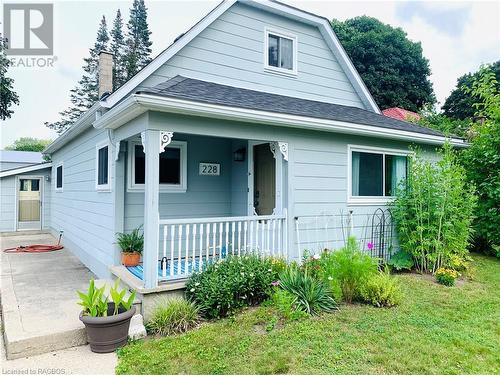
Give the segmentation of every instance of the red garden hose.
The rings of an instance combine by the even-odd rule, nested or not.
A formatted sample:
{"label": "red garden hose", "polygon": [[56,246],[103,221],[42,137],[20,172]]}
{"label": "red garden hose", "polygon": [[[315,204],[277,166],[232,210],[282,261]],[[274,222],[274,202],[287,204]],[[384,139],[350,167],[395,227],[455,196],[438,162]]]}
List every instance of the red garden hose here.
{"label": "red garden hose", "polygon": [[59,237],[59,239],[56,245],[47,245],[39,244],[24,246],[20,246],[12,248],[5,249],[4,252],[7,253],[39,253],[55,251],[63,249],[63,247],[60,243],[62,235],[63,232],[61,230]]}

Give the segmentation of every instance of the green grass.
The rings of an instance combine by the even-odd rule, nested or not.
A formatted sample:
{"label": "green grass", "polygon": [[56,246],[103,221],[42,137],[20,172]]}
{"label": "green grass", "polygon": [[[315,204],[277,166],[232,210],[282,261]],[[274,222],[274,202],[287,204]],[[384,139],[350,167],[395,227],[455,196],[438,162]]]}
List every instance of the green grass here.
{"label": "green grass", "polygon": [[265,326],[272,320],[273,312],[267,306],[246,311],[233,318],[207,323],[198,329],[179,336],[143,341],[128,345],[119,352],[118,374],[350,374],[368,373],[373,374],[401,373],[408,374],[500,374],[500,260],[476,255],[475,260],[476,271],[475,280],[451,288],[436,284],[432,278],[408,274],[399,276],[406,296],[399,307],[381,309],[363,305],[341,306],[341,311],[279,326],[266,334]]}

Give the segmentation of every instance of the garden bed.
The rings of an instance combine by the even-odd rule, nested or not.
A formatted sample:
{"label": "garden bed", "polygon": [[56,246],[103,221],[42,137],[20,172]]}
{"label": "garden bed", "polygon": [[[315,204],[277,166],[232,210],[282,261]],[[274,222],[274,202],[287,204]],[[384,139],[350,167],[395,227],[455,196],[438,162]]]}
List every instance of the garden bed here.
{"label": "garden bed", "polygon": [[233,317],[210,323],[204,323],[200,328],[182,335],[134,343],[120,351],[117,374],[262,374],[285,373],[293,374],[415,373],[438,374],[489,373],[500,365],[496,350],[500,345],[498,322],[500,318],[500,263],[497,259],[475,256],[476,275],[474,281],[468,281],[459,288],[450,288],[438,284],[433,280],[410,273],[397,276],[401,281],[405,297],[399,306],[391,308],[377,308],[366,305],[341,305],[340,311],[285,324],[269,331],[255,330],[255,326],[266,328],[275,315],[272,307],[253,308]]}

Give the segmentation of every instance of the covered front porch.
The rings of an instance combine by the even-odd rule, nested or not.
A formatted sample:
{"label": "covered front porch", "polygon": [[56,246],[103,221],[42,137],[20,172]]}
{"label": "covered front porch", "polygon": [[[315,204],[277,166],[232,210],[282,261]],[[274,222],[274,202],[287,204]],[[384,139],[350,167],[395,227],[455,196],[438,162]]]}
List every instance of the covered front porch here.
{"label": "covered front porch", "polygon": [[152,123],[147,115],[144,124],[146,129],[134,134],[123,132],[122,128],[114,132],[116,152],[116,173],[117,185],[123,185],[116,199],[124,203],[118,213],[123,219],[118,224],[126,232],[142,226],[144,233],[144,249],[141,265],[126,269],[147,288],[155,288],[161,283],[175,283],[202,269],[205,264],[219,260],[231,255],[242,255],[250,252],[268,256],[288,257],[288,222],[287,218],[288,186],[288,143],[272,139],[249,139],[245,137],[222,137],[206,134],[207,128],[203,128],[204,119],[199,118],[200,131],[179,131],[167,129],[147,129]]}

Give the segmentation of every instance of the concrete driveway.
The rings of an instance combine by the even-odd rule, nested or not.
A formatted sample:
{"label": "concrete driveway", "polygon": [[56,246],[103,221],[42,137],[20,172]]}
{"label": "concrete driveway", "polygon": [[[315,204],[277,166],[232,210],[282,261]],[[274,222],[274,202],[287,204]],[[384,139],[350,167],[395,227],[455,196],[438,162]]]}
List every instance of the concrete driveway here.
{"label": "concrete driveway", "polygon": [[[2,361],[2,369],[11,370],[15,369],[64,368],[66,374],[113,374],[117,356],[113,353],[102,355],[92,353],[86,344],[86,335],[82,324],[78,318],[80,310],[77,301],[76,290],[85,290],[90,279],[95,277],[67,248],[59,251],[44,253],[1,253],[1,279],[2,325],[8,358],[20,358],[14,360]],[[36,244],[53,244],[58,241],[49,234],[25,234],[15,235],[0,235],[0,245],[1,249],[23,245]]]}

